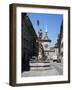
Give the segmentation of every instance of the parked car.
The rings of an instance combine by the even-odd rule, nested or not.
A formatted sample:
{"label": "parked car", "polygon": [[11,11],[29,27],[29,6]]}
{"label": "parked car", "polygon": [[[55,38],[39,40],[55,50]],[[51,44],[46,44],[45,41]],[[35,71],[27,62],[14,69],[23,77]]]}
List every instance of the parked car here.
{"label": "parked car", "polygon": [[58,58],[58,63],[61,63],[62,57],[60,55]]}
{"label": "parked car", "polygon": [[53,58],[53,62],[57,62],[57,55],[54,55]]}

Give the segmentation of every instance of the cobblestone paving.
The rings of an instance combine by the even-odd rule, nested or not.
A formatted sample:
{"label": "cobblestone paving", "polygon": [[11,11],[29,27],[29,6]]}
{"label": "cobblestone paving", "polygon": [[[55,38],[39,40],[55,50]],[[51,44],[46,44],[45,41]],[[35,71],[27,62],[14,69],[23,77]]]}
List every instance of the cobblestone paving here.
{"label": "cobblestone paving", "polygon": [[63,67],[60,63],[52,62],[51,60],[50,65],[51,66],[47,68],[49,69],[41,69],[37,70],[37,69],[23,72],[22,75],[22,77],[27,77],[40,76],[45,76],[58,75],[62,75],[63,73]]}

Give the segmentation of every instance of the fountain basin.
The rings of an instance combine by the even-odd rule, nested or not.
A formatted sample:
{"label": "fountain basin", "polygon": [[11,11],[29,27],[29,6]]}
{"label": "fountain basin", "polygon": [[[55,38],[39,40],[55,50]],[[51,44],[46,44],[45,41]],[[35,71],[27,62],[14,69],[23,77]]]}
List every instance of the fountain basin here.
{"label": "fountain basin", "polygon": [[34,63],[30,63],[30,69],[33,70],[48,70],[50,67],[50,63],[47,63],[38,62]]}

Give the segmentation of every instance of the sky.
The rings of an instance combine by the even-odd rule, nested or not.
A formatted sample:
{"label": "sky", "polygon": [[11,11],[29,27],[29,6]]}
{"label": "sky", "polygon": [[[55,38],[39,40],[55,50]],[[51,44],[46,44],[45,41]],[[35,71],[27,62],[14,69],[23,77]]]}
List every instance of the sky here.
{"label": "sky", "polygon": [[[45,32],[47,26],[48,34],[48,36],[51,41],[51,46],[55,46],[53,45],[55,44],[57,40],[58,34],[60,31],[60,29],[61,23],[63,19],[63,15],[57,14],[46,14],[32,13],[27,13],[27,15],[28,15],[35,30],[38,35],[38,32],[39,28],[42,29],[43,33]],[[38,28],[37,21],[38,19],[39,21],[39,26]]]}

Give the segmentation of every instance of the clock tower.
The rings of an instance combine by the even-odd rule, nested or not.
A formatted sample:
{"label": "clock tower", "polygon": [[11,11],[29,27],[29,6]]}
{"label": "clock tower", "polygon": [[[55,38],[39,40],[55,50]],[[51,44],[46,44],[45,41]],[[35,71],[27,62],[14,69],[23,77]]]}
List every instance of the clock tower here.
{"label": "clock tower", "polygon": [[44,55],[44,59],[47,60],[49,59],[49,55],[50,47],[51,40],[49,39],[48,34],[47,26],[46,25],[46,29],[43,36],[40,41],[43,47]]}

